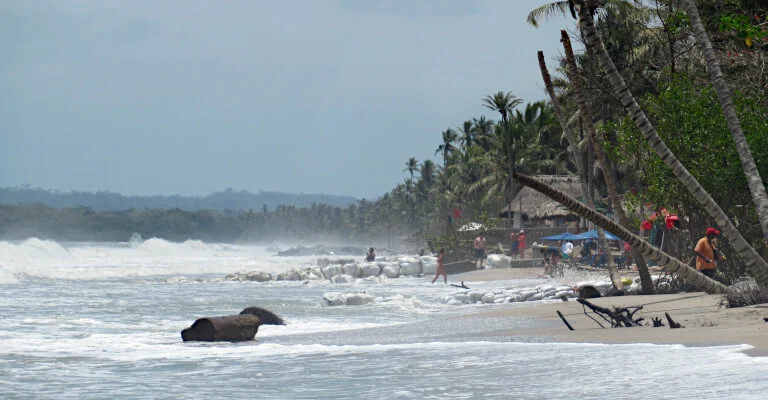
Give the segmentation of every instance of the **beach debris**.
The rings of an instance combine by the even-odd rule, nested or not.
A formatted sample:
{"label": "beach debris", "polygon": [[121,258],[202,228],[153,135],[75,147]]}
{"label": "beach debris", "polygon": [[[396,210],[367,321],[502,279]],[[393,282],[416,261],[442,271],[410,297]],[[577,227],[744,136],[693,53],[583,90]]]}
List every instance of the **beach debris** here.
{"label": "beach debris", "polygon": [[463,280],[460,285],[452,284],[450,285],[459,288],[467,289],[471,289],[465,285]]}
{"label": "beach debris", "polygon": [[640,322],[645,318],[634,318],[634,314],[644,307],[642,306],[618,307],[615,306],[611,309],[595,305],[583,298],[579,298],[576,300],[584,306],[585,306],[584,313],[586,315],[597,322],[599,326],[604,327],[600,323],[589,315],[586,311],[586,307],[590,308],[595,313],[599,315],[604,320],[610,323],[612,327],[616,328],[621,327],[630,327],[641,326]]}
{"label": "beach debris", "polygon": [[259,326],[263,324],[284,325],[283,320],[275,314],[267,310],[257,307],[248,307],[242,311],[240,315],[221,316],[213,317],[206,317],[198,319],[188,328],[181,331],[182,340],[186,342],[189,341],[205,341],[209,342],[220,341],[226,341],[233,342],[253,340],[258,330]]}
{"label": "beach debris", "polygon": [[668,312],[665,312],[665,315],[670,327],[670,329],[685,328],[681,324],[674,322]]}
{"label": "beach debris", "polygon": [[574,329],[568,322],[563,315],[558,309],[556,312],[561,319],[568,328],[569,330],[573,331]]}
{"label": "beach debris", "polygon": [[663,327],[665,326],[660,317],[652,317],[653,328],[654,327]]}

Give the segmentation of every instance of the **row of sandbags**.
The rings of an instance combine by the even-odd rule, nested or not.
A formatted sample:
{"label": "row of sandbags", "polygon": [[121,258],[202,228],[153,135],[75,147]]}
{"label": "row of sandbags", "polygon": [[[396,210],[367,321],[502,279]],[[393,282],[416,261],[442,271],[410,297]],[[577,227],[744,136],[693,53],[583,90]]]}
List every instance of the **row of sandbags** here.
{"label": "row of sandbags", "polygon": [[402,276],[418,277],[424,275],[432,275],[436,273],[437,259],[433,256],[421,256],[419,257],[405,257],[386,259],[370,262],[355,262],[343,264],[334,264],[323,266],[316,266],[293,269],[276,275],[261,271],[241,271],[226,275],[223,280],[238,281],[256,281],[260,282],[271,281],[298,281],[327,279],[339,283],[347,283],[352,282],[357,278],[384,276],[388,278],[396,278]]}

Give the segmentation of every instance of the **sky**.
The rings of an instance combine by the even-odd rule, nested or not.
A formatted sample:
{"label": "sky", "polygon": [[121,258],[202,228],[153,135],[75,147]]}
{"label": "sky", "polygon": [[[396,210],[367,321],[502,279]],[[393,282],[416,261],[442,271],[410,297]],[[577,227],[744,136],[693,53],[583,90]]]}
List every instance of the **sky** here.
{"label": "sky", "polygon": [[535,0],[239,0],[217,1],[175,0],[129,1],[107,0],[7,0],[0,3],[0,169],[0,187],[25,185],[63,191],[110,191],[130,195],[204,195],[225,189],[333,194],[375,199],[406,179],[405,164],[410,157],[443,163],[435,151],[442,141],[441,132],[476,116],[499,117],[482,106],[482,98],[503,89],[528,102],[545,99],[535,52],[543,50],[552,70],[559,45],[559,30],[575,26],[571,18],[556,17],[534,28],[524,21],[528,12],[549,1]]}

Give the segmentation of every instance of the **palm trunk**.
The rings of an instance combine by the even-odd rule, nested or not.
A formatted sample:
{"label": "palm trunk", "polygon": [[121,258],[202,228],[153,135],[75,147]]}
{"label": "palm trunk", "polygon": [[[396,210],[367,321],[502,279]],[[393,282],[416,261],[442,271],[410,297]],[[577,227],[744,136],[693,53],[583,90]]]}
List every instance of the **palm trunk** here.
{"label": "palm trunk", "polygon": [[[569,37],[566,31],[562,29],[561,38],[566,56],[566,60],[571,82],[580,110],[580,116],[593,147],[596,158],[604,176],[613,208],[618,217],[619,223],[626,228],[630,227],[629,221],[622,207],[617,188],[615,176],[602,147],[603,135],[597,132],[594,126],[591,113],[587,104],[586,97],[581,83],[580,74],[575,59]],[[645,261],[638,251],[633,250],[641,282],[643,294],[650,294],[654,293],[652,280]],[[609,272],[616,274],[616,279],[620,282],[613,259],[608,252],[608,262]],[[607,246],[602,230],[598,228],[598,236],[602,246]],[[621,285],[616,287],[620,289]]]}
{"label": "palm trunk", "polygon": [[602,228],[612,233],[628,243],[634,248],[639,250],[642,254],[655,261],[667,272],[678,274],[683,279],[708,293],[730,293],[730,288],[706,276],[664,252],[654,247],[644,240],[596,211],[588,208],[583,204],[552,187],[523,174],[517,173],[513,175],[517,181],[547,196],[565,206],[570,210],[591,221]]}
{"label": "palm trunk", "polygon": [[584,0],[573,0],[579,12],[579,23],[585,34],[587,45],[593,48],[602,66],[605,70],[615,96],[623,105],[652,148],[703,207],[712,217],[728,238],[750,273],[761,283],[768,284],[768,264],[743,237],[719,206],[684,166],[680,162],[657,134],[653,126],[635,100],[609,56],[595,28],[591,14],[584,6]]}
{"label": "palm trunk", "polygon": [[579,181],[582,197],[589,208],[595,209],[593,197],[588,184],[589,176],[584,164],[583,156],[577,146],[579,141],[575,133],[571,130],[567,119],[556,96],[544,58],[543,52],[539,50],[538,55],[539,64],[544,83],[559,122],[565,134],[569,144],[568,148],[575,162],[579,176]]}
{"label": "palm trunk", "polygon": [[765,240],[768,241],[768,197],[765,186],[757,168],[734,107],[730,90],[724,78],[708,35],[703,25],[694,1],[690,0],[682,0],[682,5],[688,15],[700,49],[705,57],[707,69],[712,83],[716,91],[718,99],[723,110],[728,126],[737,149],[753,200]]}
{"label": "palm trunk", "polygon": [[586,174],[582,155],[577,146],[579,141],[574,132],[571,130],[566,117],[556,96],[549,72],[545,62],[544,56],[542,51],[538,51],[538,59],[540,68],[545,86],[550,98],[555,113],[568,141],[568,149],[575,162],[580,179],[580,187],[582,196],[590,207],[594,209],[594,204],[589,204],[592,196],[588,196],[588,187],[586,183]]}

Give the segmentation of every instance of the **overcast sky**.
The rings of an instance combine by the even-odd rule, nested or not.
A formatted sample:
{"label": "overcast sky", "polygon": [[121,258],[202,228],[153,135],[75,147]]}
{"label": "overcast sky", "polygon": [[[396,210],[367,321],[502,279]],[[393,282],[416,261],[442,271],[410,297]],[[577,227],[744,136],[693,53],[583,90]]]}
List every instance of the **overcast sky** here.
{"label": "overcast sky", "polygon": [[543,49],[552,69],[559,44],[559,29],[574,27],[571,18],[553,18],[537,30],[524,22],[527,13],[548,0],[341,0],[209,1],[5,0],[0,7],[0,186],[29,185],[48,189],[89,191],[106,190],[135,195],[167,194],[202,195],[227,188],[346,195],[376,199],[407,177],[403,171],[407,158],[442,160],[434,154],[444,130],[481,115],[498,118],[480,104],[485,95],[507,89],[527,102],[544,98],[535,51]]}

